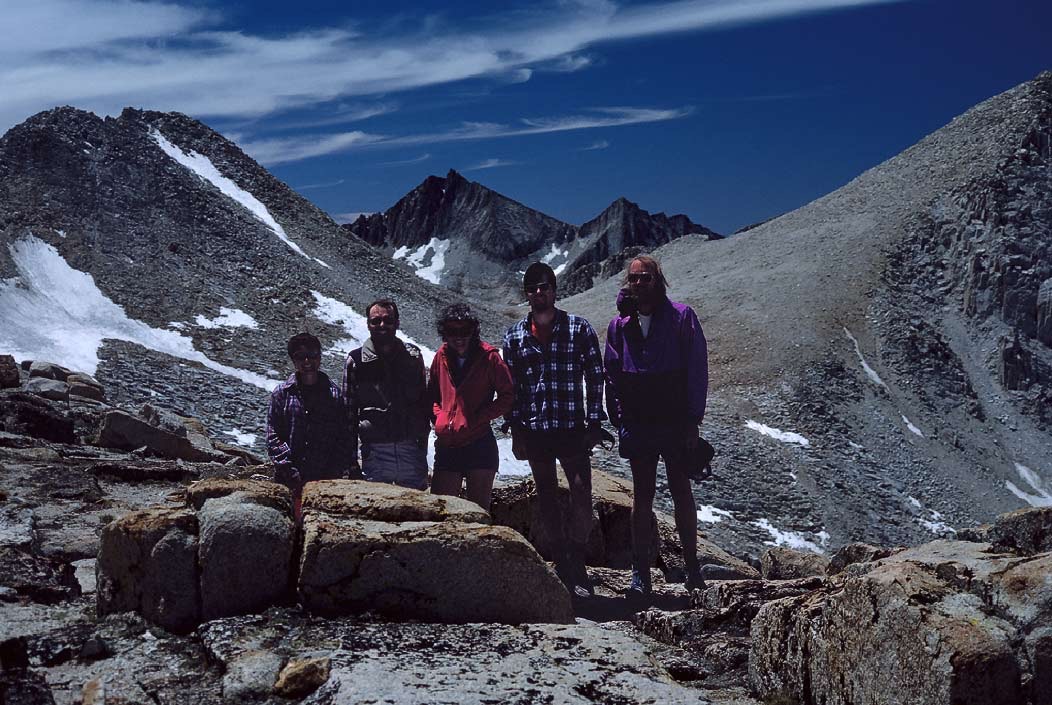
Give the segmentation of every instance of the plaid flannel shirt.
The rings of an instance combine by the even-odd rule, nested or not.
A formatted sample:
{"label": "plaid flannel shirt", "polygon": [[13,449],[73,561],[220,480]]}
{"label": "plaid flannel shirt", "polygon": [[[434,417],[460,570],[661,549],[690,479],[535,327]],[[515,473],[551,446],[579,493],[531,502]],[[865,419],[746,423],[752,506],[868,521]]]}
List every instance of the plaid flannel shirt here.
{"label": "plaid flannel shirt", "polygon": [[[306,404],[295,373],[272,392],[268,411],[266,440],[269,457],[275,466],[277,481],[286,484],[299,484],[320,479],[335,479],[346,477],[351,463],[355,458],[350,451],[352,446],[347,421],[347,409],[341,390],[323,373],[319,373],[317,407],[309,408]],[[299,475],[299,482],[295,483],[295,475]]]}
{"label": "plaid flannel shirt", "polygon": [[[606,418],[602,405],[604,379],[603,362],[596,333],[587,320],[556,309],[551,340],[546,348],[530,333],[531,319],[529,315],[511,327],[506,333],[503,344],[503,357],[512,374],[516,392],[514,405],[505,418],[509,422],[534,430],[572,429],[599,422]],[[587,407],[584,401],[584,387],[587,387]]]}

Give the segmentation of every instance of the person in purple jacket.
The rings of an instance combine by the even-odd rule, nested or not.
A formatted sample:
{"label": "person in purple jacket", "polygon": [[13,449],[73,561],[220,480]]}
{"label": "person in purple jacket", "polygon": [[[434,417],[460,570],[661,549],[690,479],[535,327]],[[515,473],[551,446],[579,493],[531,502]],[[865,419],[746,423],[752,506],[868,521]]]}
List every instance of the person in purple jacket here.
{"label": "person in purple jacket", "polygon": [[658,262],[649,256],[638,256],[630,262],[626,278],[627,287],[618,296],[619,315],[609,323],[604,358],[607,408],[610,421],[619,428],[619,454],[630,462],[634,486],[632,518],[633,570],[629,595],[645,596],[651,591],[649,547],[658,458],[663,458],[674,507],[675,521],[683,548],[688,590],[704,586],[697,558],[697,510],[688,473],[690,455],[699,443],[698,427],[704,416],[707,396],[708,372],[706,340],[695,312],[687,305],[669,300],[666,293],[668,285]]}

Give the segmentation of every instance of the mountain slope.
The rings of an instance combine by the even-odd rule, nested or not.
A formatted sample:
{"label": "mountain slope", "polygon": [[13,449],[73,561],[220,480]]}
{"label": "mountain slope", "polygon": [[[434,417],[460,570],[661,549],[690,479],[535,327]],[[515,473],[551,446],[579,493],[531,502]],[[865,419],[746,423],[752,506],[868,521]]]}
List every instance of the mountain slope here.
{"label": "mountain slope", "polygon": [[494,298],[511,303],[521,300],[519,273],[532,261],[543,260],[563,275],[560,288],[569,293],[590,287],[595,279],[620,268],[627,247],[634,253],[692,233],[712,240],[720,236],[680,215],[669,217],[659,213],[653,216],[621,197],[596,218],[578,228],[540,213],[451,171],[444,177],[430,176],[385,212],[364,216],[343,227],[361,239],[406,262],[425,278],[484,300]]}
{"label": "mountain slope", "polygon": [[[1022,505],[1052,503],[1052,436],[1049,431],[1052,355],[1047,334],[1052,264],[1052,74],[1047,74],[982,103],[909,149],[821,199],[732,238],[698,247],[679,239],[657,251],[672,285],[671,296],[696,306],[709,339],[714,393],[706,430],[721,451],[720,480],[704,487],[705,502],[734,513],[711,528],[723,543],[806,540],[817,546],[863,539],[877,543],[905,543],[945,531],[945,525],[969,525]],[[614,278],[563,304],[603,324],[611,315],[618,282]]]}
{"label": "mountain slope", "polygon": [[[434,348],[433,312],[448,300],[449,292],[424,282],[362,242],[349,238],[328,216],[285,186],[219,134],[182,114],[126,110],[117,118],[102,118],[70,107],[35,115],[0,138],[0,277],[0,348],[28,357],[46,351],[56,357],[74,357],[116,391],[118,401],[147,401],[159,385],[172,393],[176,410],[217,423],[260,423],[266,388],[289,373],[284,341],[295,331],[313,330],[331,350],[325,366],[336,374],[342,351],[364,336],[360,310],[373,299],[388,295],[399,301],[405,332]],[[482,318],[491,339],[504,330],[504,316],[482,305]]]}

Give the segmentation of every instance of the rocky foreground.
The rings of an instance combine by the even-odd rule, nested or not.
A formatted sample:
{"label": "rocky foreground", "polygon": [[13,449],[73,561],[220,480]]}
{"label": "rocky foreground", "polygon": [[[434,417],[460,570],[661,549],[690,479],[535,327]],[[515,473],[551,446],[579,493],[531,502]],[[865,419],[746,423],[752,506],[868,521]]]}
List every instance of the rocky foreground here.
{"label": "rocky foreground", "polygon": [[349,480],[317,483],[305,495],[302,527],[293,522],[287,490],[268,481],[269,468],[249,453],[210,440],[198,424],[156,408],[117,410],[95,380],[42,362],[20,367],[0,358],[0,703],[388,702],[393,703],[572,702],[751,703],[1052,703],[1052,507],[1005,514],[992,526],[960,530],[957,537],[908,548],[850,544],[830,558],[776,547],[765,553],[759,570],[700,539],[708,586],[687,594],[670,519],[655,517],[655,593],[644,602],[625,599],[630,485],[597,472],[594,484],[594,528],[588,559],[597,595],[571,598],[546,562],[547,540],[537,526],[529,481],[498,487],[490,513],[467,501]]}

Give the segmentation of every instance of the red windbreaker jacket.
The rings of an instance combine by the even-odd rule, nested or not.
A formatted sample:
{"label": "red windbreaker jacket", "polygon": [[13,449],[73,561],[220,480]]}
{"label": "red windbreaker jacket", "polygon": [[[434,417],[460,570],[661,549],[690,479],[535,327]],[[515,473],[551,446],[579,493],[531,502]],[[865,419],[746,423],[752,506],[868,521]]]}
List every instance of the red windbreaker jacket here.
{"label": "red windbreaker jacket", "polygon": [[514,389],[509,369],[503,361],[498,350],[483,341],[460,385],[454,385],[448,365],[448,346],[444,343],[436,353],[431,364],[429,385],[433,401],[437,444],[446,447],[460,447],[480,438],[486,434],[492,420],[501,417],[511,409],[514,399]]}

